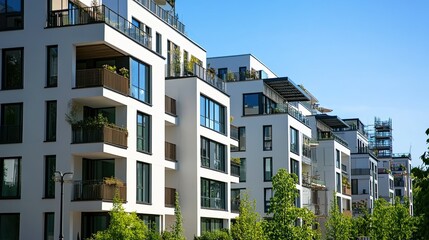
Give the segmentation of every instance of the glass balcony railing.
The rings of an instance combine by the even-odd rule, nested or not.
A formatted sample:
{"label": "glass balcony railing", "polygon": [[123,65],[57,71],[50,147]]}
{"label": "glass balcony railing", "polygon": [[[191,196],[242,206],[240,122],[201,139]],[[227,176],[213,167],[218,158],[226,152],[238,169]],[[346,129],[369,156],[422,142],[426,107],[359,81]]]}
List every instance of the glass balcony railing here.
{"label": "glass balcony railing", "polygon": [[231,168],[231,175],[233,176],[240,177],[240,165],[236,164],[238,163],[231,162],[230,166]]}
{"label": "glass balcony railing", "polygon": [[149,35],[143,30],[137,27],[120,15],[109,8],[103,5],[99,6],[83,7],[51,11],[48,18],[48,27],[58,27],[78,25],[83,25],[97,23],[104,23],[110,26],[138,43],[143,46],[150,49],[151,44],[152,40],[151,35]]}
{"label": "glass balcony railing", "polygon": [[319,141],[328,140],[334,140],[346,147],[348,147],[348,143],[344,140],[338,136],[336,135],[332,132],[319,132],[318,135],[318,139]]}
{"label": "glass balcony railing", "polygon": [[289,104],[282,104],[278,103],[280,104],[276,104],[276,106],[273,110],[272,114],[285,113],[286,113],[293,117],[299,121],[303,123],[307,126],[309,126],[309,122],[308,118],[299,111],[293,107]]}

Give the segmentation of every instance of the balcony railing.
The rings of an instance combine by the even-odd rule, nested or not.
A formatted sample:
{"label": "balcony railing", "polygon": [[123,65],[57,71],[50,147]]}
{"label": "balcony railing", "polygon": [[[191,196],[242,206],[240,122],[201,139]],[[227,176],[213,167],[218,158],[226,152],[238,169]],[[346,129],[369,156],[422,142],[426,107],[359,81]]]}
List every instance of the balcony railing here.
{"label": "balcony railing", "polygon": [[165,191],[165,207],[174,207],[175,203],[175,199],[176,189],[172,188],[167,188],[166,186]]}
{"label": "balcony railing", "polygon": [[122,76],[113,72],[103,68],[99,69],[92,69],[76,70],[76,88],[100,87],[104,87],[120,93],[127,96],[129,95],[129,79]]}
{"label": "balcony railing", "polygon": [[229,72],[224,74],[218,75],[220,78],[224,79],[229,82],[238,81],[254,80],[258,80],[261,79],[261,75],[259,71],[251,70],[247,70],[244,72]]}
{"label": "balcony railing", "polygon": [[328,140],[334,140],[341,144],[342,145],[346,147],[348,147],[348,143],[344,140],[338,136],[336,135],[332,132],[319,132],[318,135],[318,139],[319,141]]}
{"label": "balcony railing", "polygon": [[116,127],[108,126],[84,126],[72,125],[72,143],[78,144],[79,143],[89,143],[102,142],[108,144],[113,145],[124,148],[127,148],[127,132],[122,129]]}
{"label": "balcony railing", "polygon": [[172,79],[177,78],[193,77],[197,77],[204,81],[223,92],[226,92],[226,85],[225,81],[221,79],[213,72],[207,70],[201,66],[195,63],[194,63],[192,68],[190,69],[186,69],[182,68],[182,65],[168,64],[166,66],[166,78]]}
{"label": "balcony railing", "polygon": [[240,177],[240,165],[236,164],[238,163],[231,162],[230,166],[231,168],[231,175],[233,176]]}
{"label": "balcony railing", "polygon": [[152,0],[135,0],[135,1],[143,6],[153,13],[169,25],[176,29],[180,32],[185,35],[185,25],[181,22],[178,20],[178,16],[171,14],[171,12],[165,10],[159,6]]}
{"label": "balcony railing", "polygon": [[176,152],[176,145],[172,143],[166,142],[165,143],[165,159],[173,162],[177,161]]}
{"label": "balcony railing", "polygon": [[73,186],[73,200],[76,201],[102,200],[111,201],[114,199],[116,193],[118,191],[119,197],[122,201],[126,201],[126,186],[119,186],[106,184],[102,181],[89,180],[91,181],[74,181]]}
{"label": "balcony railing", "polygon": [[81,25],[97,23],[104,23],[110,26],[135,41],[141,45],[150,49],[152,44],[151,45],[152,38],[143,30],[137,27],[114,11],[107,7],[103,5],[99,6],[87,7],[81,7],[70,9],[56,10],[49,13],[48,23],[48,27],[59,27],[77,25]]}
{"label": "balcony railing", "polygon": [[166,96],[165,97],[165,112],[168,114],[173,116],[177,116],[176,107],[176,100],[170,97]]}
{"label": "balcony railing", "polygon": [[370,175],[372,176],[373,174],[371,170],[372,169],[366,168],[357,168],[355,169],[351,169],[351,175],[365,175],[370,176]]}
{"label": "balcony railing", "polygon": [[286,113],[293,117],[299,121],[303,123],[307,126],[309,126],[309,119],[299,111],[295,108],[293,107],[289,104],[279,104],[281,103],[277,104],[275,108],[273,109],[272,114]]}
{"label": "balcony railing", "polygon": [[238,131],[238,127],[234,126],[235,125],[230,125],[230,138],[238,141],[239,140]]}
{"label": "balcony railing", "polygon": [[22,142],[22,130],[23,126],[19,125],[9,126],[11,125],[2,125],[4,126],[0,126],[0,144],[20,143]]}

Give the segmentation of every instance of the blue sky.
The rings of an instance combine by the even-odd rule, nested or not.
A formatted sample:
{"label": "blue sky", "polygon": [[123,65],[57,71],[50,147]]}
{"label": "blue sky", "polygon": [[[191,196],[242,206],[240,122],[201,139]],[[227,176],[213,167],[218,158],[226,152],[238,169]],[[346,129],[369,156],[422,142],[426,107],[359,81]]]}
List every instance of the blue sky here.
{"label": "blue sky", "polygon": [[206,1],[176,0],[176,9],[180,19],[185,23],[188,36],[206,49],[208,57],[249,53],[253,54],[279,76],[288,76],[297,84],[302,84],[319,100],[320,105],[334,110],[331,114],[344,118],[358,117],[366,124],[373,124],[375,116],[385,119],[392,118],[394,143],[393,148],[394,152],[409,152],[410,146],[414,165],[420,165],[420,156],[427,148],[425,131],[429,126],[428,96],[429,88],[429,1],[424,0],[405,1],[401,0],[287,0],[256,1],[230,0]]}

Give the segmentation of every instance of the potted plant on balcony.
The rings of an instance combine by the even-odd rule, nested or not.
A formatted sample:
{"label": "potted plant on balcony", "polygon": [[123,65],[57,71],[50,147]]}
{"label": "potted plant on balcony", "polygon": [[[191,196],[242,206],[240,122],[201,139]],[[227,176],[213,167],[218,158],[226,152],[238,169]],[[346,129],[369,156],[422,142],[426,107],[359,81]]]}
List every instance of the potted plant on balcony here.
{"label": "potted plant on balcony", "polygon": [[236,80],[235,77],[234,73],[230,71],[228,71],[227,76],[227,81],[232,82],[230,81],[235,81]]}

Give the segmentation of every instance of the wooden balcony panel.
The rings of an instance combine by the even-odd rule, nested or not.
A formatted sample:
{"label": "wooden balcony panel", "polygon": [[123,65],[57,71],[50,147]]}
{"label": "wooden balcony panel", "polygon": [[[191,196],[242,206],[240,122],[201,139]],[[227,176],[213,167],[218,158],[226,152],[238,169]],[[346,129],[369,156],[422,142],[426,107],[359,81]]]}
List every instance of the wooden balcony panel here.
{"label": "wooden balcony panel", "polygon": [[106,69],[100,68],[102,69],[92,69],[76,70],[76,88],[102,87],[104,87],[117,92],[126,96],[130,95],[129,94],[129,79],[126,78],[116,73],[110,71]]}

